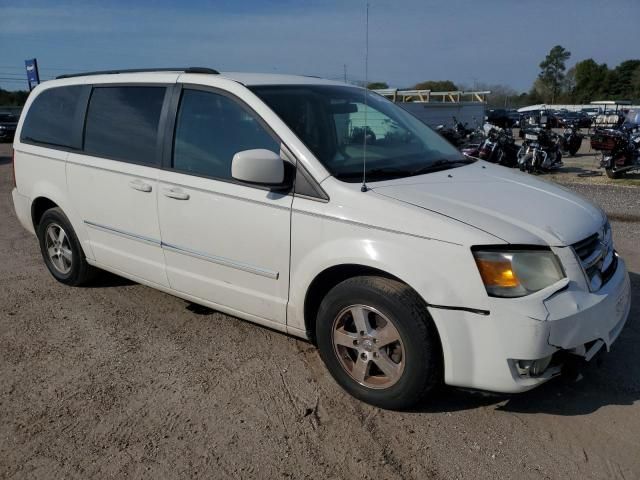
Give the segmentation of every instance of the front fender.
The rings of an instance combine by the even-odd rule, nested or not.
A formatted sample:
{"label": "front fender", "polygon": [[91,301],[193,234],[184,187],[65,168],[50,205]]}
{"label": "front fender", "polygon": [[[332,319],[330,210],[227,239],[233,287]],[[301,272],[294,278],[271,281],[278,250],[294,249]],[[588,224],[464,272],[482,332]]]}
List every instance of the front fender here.
{"label": "front fender", "polygon": [[375,268],[394,276],[411,286],[428,304],[471,308],[481,310],[488,309],[488,298],[469,248],[461,245],[345,223],[335,219],[311,217],[294,213],[294,220],[292,224],[291,281],[287,326],[296,329],[305,330],[304,303],[307,291],[315,278],[328,268],[341,265],[352,264]]}

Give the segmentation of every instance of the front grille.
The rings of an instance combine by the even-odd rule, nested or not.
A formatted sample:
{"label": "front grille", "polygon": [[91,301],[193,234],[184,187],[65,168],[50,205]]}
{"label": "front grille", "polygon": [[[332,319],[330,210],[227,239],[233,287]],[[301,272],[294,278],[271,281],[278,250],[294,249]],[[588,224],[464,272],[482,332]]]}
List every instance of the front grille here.
{"label": "front grille", "polygon": [[616,271],[617,265],[617,258],[613,246],[610,226],[607,221],[600,231],[572,245],[573,249],[580,260],[582,267],[588,280],[591,291],[596,291],[606,284]]}

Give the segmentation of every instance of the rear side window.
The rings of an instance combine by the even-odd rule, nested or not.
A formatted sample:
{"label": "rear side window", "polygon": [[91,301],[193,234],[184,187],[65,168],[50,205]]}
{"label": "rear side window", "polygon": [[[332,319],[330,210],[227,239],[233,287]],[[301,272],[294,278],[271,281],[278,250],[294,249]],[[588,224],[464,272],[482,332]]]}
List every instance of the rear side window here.
{"label": "rear side window", "polygon": [[143,164],[154,164],[158,162],[156,151],[159,124],[166,87],[132,86],[119,86],[117,87],[95,87],[91,95],[87,115],[85,129],[84,152],[90,155]]}
{"label": "rear side window", "polygon": [[28,111],[21,133],[21,142],[30,143],[34,142],[63,147],[81,149],[81,136],[79,118],[83,113],[82,109],[86,106],[85,87],[79,86],[58,87],[45,90],[35,98]]}
{"label": "rear side window", "polygon": [[173,164],[174,169],[198,175],[223,179],[231,179],[231,162],[234,155],[238,152],[251,149],[267,149],[276,153],[280,153],[280,144],[270,135],[257,118],[254,113],[244,108],[237,102],[223,95],[210,92],[184,89],[176,122]]}

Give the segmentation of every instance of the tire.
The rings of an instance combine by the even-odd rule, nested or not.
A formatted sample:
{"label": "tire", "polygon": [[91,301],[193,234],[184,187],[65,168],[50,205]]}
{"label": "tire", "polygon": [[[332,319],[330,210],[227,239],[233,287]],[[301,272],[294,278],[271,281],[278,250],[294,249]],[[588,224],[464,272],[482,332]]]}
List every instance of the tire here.
{"label": "tire", "polygon": [[617,179],[621,178],[624,174],[625,173],[621,172],[611,169],[607,168],[605,170],[607,177],[613,179]]}
{"label": "tire", "polygon": [[[438,333],[423,301],[410,287],[396,280],[373,276],[362,276],[345,280],[330,290],[321,303],[316,321],[316,336],[320,355],[332,376],[347,392],[366,403],[387,409],[406,409],[423,400],[429,392],[441,383],[443,374],[442,352]],[[354,321],[353,310],[360,319],[359,324],[365,321],[369,332],[360,332]]]}
{"label": "tire", "polygon": [[[84,253],[75,233],[68,219],[61,209],[56,207],[45,211],[40,220],[37,230],[37,234],[43,259],[49,271],[55,279],[64,284],[72,286],[79,286],[87,283],[93,279],[97,270],[87,263]],[[62,230],[63,236],[59,235]],[[53,249],[54,254],[50,254]]]}
{"label": "tire", "polygon": [[534,158],[532,153],[525,153],[525,155],[521,158],[523,159],[519,162],[520,170],[523,172],[532,173],[532,166]]}

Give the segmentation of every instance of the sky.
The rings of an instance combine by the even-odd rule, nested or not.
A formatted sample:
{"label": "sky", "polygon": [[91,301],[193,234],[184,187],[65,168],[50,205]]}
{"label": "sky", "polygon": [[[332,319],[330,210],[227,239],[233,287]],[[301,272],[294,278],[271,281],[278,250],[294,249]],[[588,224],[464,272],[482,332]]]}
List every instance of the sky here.
{"label": "sky", "polygon": [[[7,89],[24,88],[24,59],[37,57],[42,78],[50,78],[63,73],[121,68],[207,66],[223,71],[247,71],[315,75],[327,78],[343,79],[345,66],[348,81],[362,81],[365,76],[365,11],[367,0],[346,0],[294,1],[290,0],[188,1],[138,0],[92,1],[60,0],[42,1],[0,0],[0,87]],[[369,81],[385,81],[393,87],[409,87],[419,81],[449,79],[469,87],[479,83],[508,85],[519,91],[527,91],[539,72],[538,65],[553,46],[560,44],[572,53],[568,66],[589,57],[613,67],[625,59],[640,57],[640,0],[421,0],[369,0]]]}

